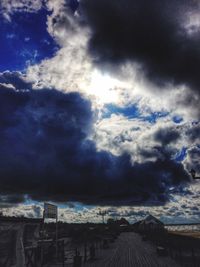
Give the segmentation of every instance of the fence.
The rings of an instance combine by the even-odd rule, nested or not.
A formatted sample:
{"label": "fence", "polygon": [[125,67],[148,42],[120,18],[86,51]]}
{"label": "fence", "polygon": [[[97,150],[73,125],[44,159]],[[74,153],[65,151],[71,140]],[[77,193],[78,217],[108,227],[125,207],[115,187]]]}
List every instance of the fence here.
{"label": "fence", "polygon": [[25,263],[26,267],[46,267],[51,264],[55,264],[59,263],[61,267],[72,266],[77,267],[81,266],[81,263],[94,260],[99,249],[104,249],[108,248],[110,243],[114,241],[117,237],[117,235],[108,235],[103,237],[94,239],[87,242],[82,242],[84,243],[78,242],[68,242],[66,243],[64,239],[62,240],[58,240],[58,248],[56,256],[55,240],[42,240],[38,242],[37,246],[30,246],[24,248],[25,254]]}
{"label": "fence", "polygon": [[[182,266],[187,266],[200,267],[200,240],[199,238],[195,238],[191,236],[183,235],[176,233],[172,233],[165,231],[159,232],[155,231],[149,232],[148,231],[142,235],[143,240],[148,240],[154,243],[157,247],[157,251],[162,253],[160,254],[164,255],[168,255],[172,258],[179,262]],[[161,248],[162,250],[159,249]]]}
{"label": "fence", "polygon": [[0,266],[3,267],[8,267],[15,264],[16,262],[16,247],[17,231],[15,230],[6,230],[0,232]]}

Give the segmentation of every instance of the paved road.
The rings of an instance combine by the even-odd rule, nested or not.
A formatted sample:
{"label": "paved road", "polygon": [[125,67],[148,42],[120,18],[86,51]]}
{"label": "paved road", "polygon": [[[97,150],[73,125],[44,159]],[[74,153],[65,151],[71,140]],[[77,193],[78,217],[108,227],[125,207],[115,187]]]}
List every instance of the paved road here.
{"label": "paved road", "polygon": [[103,250],[99,250],[97,256],[97,260],[83,265],[85,267],[177,267],[180,266],[168,257],[159,257],[156,252],[156,247],[150,243],[142,240],[138,234],[134,233],[122,233],[114,244],[111,249]]}

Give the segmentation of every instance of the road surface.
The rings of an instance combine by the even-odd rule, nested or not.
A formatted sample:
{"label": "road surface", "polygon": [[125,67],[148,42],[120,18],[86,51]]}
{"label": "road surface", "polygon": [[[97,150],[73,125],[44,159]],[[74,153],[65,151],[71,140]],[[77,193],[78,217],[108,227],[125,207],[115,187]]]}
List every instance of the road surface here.
{"label": "road surface", "polygon": [[97,252],[96,259],[95,261],[90,262],[83,264],[83,267],[177,267],[180,266],[169,257],[159,257],[156,252],[156,247],[149,242],[145,241],[142,241],[141,236],[135,233],[122,233],[115,242],[110,249],[102,249]]}

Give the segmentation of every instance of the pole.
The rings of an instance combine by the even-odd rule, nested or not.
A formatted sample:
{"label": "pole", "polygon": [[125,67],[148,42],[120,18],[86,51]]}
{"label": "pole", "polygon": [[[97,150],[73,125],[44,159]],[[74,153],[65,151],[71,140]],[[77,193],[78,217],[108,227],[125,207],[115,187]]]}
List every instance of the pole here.
{"label": "pole", "polygon": [[56,260],[58,257],[58,215],[57,213],[56,220]]}
{"label": "pole", "polygon": [[41,251],[40,249],[41,253],[40,258],[41,263],[41,267],[43,265],[44,253],[44,246],[45,232],[45,210],[43,210],[43,219],[42,232],[41,239],[42,237],[41,242]]}
{"label": "pole", "polygon": [[45,234],[44,236],[45,230],[45,211],[43,211],[43,218],[42,231],[42,235],[41,236],[43,240],[45,236]]}
{"label": "pole", "polygon": [[24,246],[22,238],[20,238],[21,247],[22,255],[22,260],[21,264],[23,264],[23,267],[26,265],[25,257],[25,253]]}

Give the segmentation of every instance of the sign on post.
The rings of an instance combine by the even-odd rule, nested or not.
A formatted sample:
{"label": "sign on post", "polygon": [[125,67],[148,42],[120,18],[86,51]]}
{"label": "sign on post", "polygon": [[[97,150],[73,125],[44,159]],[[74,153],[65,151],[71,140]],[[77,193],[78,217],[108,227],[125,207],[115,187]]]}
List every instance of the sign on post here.
{"label": "sign on post", "polygon": [[49,203],[44,203],[44,219],[47,218],[53,219],[57,219],[57,206]]}
{"label": "sign on post", "polygon": [[56,219],[56,259],[58,255],[58,223],[57,225],[58,217],[58,210],[57,206],[49,203],[44,203],[44,211],[43,218],[45,221],[45,218],[50,219]]}

